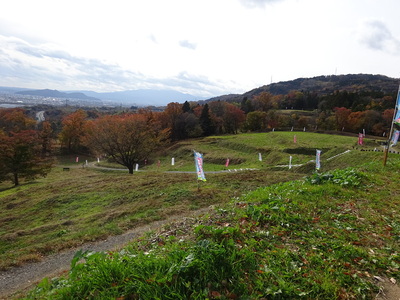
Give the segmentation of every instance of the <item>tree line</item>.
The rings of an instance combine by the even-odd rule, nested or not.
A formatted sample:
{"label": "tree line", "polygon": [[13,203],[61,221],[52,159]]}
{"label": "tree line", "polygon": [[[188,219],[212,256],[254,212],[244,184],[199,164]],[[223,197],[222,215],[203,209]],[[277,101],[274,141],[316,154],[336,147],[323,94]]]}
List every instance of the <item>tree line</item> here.
{"label": "tree line", "polygon": [[286,130],[290,128],[313,130],[337,130],[358,133],[363,131],[380,136],[389,131],[393,117],[395,100],[394,95],[386,95],[374,92],[352,93],[344,91],[322,96],[312,93],[293,91],[286,95],[273,95],[267,91],[249,98],[244,97],[240,103],[231,103],[223,101],[212,101],[202,104],[195,102],[178,103],[170,102],[163,111],[156,112],[148,109],[117,111],[77,109],[67,114],[47,114],[46,121],[39,123],[29,115],[29,111],[20,108],[0,110],[0,181],[11,180],[15,185],[19,185],[19,178],[33,179],[39,176],[44,176],[51,170],[55,145],[58,150],[68,153],[89,153],[98,157],[104,155],[127,168],[132,174],[135,164],[147,159],[153,152],[168,143],[184,139],[223,134],[236,134],[240,132],[260,132],[275,129]]}

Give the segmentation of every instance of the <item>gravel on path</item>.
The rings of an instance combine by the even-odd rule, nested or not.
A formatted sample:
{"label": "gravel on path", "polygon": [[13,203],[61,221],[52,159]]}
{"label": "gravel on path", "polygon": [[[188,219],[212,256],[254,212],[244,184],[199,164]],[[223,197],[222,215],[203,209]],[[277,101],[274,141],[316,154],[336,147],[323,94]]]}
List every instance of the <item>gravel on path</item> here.
{"label": "gravel on path", "polygon": [[0,272],[0,300],[6,300],[16,298],[30,290],[36,284],[46,277],[50,278],[55,277],[70,269],[70,263],[75,254],[78,250],[99,251],[114,251],[120,249],[133,239],[141,236],[146,232],[156,230],[169,223],[176,222],[185,218],[198,216],[210,210],[211,206],[194,211],[191,215],[184,216],[179,215],[175,215],[163,220],[150,223],[136,228],[117,236],[111,236],[104,240],[85,244],[79,247],[63,251],[46,257],[40,262],[28,263],[20,267],[16,267],[6,271]]}

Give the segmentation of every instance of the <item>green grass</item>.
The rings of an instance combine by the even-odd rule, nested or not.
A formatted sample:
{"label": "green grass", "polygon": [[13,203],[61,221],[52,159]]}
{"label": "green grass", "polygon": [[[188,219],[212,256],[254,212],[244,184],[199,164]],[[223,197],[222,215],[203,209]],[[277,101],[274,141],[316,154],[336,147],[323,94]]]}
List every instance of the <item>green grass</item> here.
{"label": "green grass", "polygon": [[[139,239],[121,251],[110,253],[77,253],[68,277],[51,280],[45,278],[26,299],[259,299],[373,299],[378,290],[373,276],[400,278],[400,217],[398,213],[400,198],[398,191],[400,160],[394,157],[385,169],[379,162],[367,163],[355,169],[338,170],[327,173],[311,176],[307,179],[275,184],[257,189],[231,201],[195,224],[190,238],[186,233],[173,235],[160,233]],[[80,264],[76,263],[81,259],[85,262]]]}
{"label": "green grass", "polygon": [[[68,173],[57,167],[45,178],[13,188],[3,183],[0,188],[0,269],[40,259],[44,256],[89,241],[120,233],[137,226],[178,214],[185,215],[192,210],[215,204],[223,207],[212,218],[202,221],[204,227],[195,228],[193,239],[176,244],[173,238],[163,238],[160,248],[145,238],[118,255],[121,264],[129,258],[143,257],[143,251],[152,251],[157,254],[149,261],[139,259],[131,265],[149,275],[133,274],[119,266],[115,272],[128,272],[125,279],[116,283],[112,274],[102,273],[114,288],[102,291],[92,285],[93,280],[99,280],[98,286],[109,286],[99,279],[89,280],[83,272],[94,270],[92,264],[104,263],[103,268],[108,269],[109,256],[101,254],[94,255],[99,261],[88,262],[88,266],[77,265],[74,272],[86,288],[75,287],[78,292],[94,299],[108,298],[135,299],[135,293],[161,289],[153,295],[165,295],[171,291],[170,299],[187,299],[188,295],[194,299],[228,297],[227,292],[259,298],[286,299],[301,297],[308,299],[339,299],[341,294],[357,297],[371,293],[374,288],[370,279],[373,273],[393,277],[398,268],[399,200],[397,184],[400,156],[389,154],[388,167],[382,168],[383,152],[359,151],[380,148],[376,141],[366,139],[366,145],[356,146],[357,138],[302,132],[272,132],[266,133],[211,137],[178,143],[151,158],[146,166],[140,166],[140,172],[130,175],[123,171],[112,171],[74,166],[73,157],[63,158],[59,165],[72,167]],[[198,188],[194,173],[165,173],[165,171],[194,171],[193,149],[204,154],[204,171],[225,170],[225,158],[231,158],[230,172],[213,174],[206,173],[207,181]],[[200,255],[187,277],[178,281],[182,274],[167,266],[185,264],[185,258]],[[304,176],[313,174],[316,165],[309,161],[315,159],[315,149],[322,149],[322,172],[332,172],[327,177],[316,175],[304,183]],[[353,181],[350,173],[333,170],[349,166],[361,166],[358,171],[366,174],[358,185],[348,186],[342,182]],[[33,293],[45,294],[57,285],[64,288],[63,279],[42,283],[40,288]],[[208,269],[223,256],[226,267],[220,272],[218,268]],[[293,157],[292,163],[304,165],[290,169],[276,166],[287,164],[289,155]],[[207,266],[202,247],[215,251]],[[326,263],[337,264],[335,271],[330,273],[323,268]],[[369,268],[359,270],[355,267],[366,265],[357,259],[366,256]],[[360,281],[353,279],[358,270],[366,276]],[[140,275],[146,287],[137,285],[136,277]],[[119,287],[127,277],[130,287]],[[323,185],[314,185],[311,181],[319,178]],[[295,284],[290,278],[296,265]],[[312,275],[300,275],[298,268],[313,271],[300,273]],[[236,172],[232,170],[247,168],[256,170]],[[352,150],[334,159],[330,158],[347,150]],[[199,278],[195,277],[196,272],[209,275]],[[258,153],[263,153],[263,162],[258,161]],[[347,272],[351,275],[340,278],[335,277]],[[171,166],[171,157],[175,157],[175,166]],[[351,273],[347,271],[347,263],[351,264]],[[164,262],[163,266],[157,264],[161,257]],[[348,263],[347,256],[357,260]],[[294,133],[297,137],[297,143],[292,142]],[[327,257],[332,252],[339,256]],[[149,270],[139,264],[149,265]],[[370,262],[376,260],[376,267]]]}
{"label": "green grass", "polygon": [[[202,152],[206,171],[217,171],[229,169],[252,168],[263,169],[272,168],[278,165],[288,165],[290,156],[292,156],[292,164],[305,164],[315,158],[316,149],[322,150],[321,159],[324,164],[328,159],[347,150],[365,150],[371,151],[375,149],[382,150],[379,139],[365,139],[365,145],[357,145],[358,137],[341,136],[306,132],[280,132],[276,131],[267,133],[254,133],[211,137],[179,142],[157,154],[152,157],[146,165],[144,161],[139,163],[139,170],[166,171],[193,171],[193,150]],[[125,168],[120,165],[101,160],[99,166],[114,168]],[[364,157],[379,157],[384,155],[377,151],[375,155],[368,152]],[[358,154],[365,154],[364,152],[356,151],[357,155],[353,153],[355,165],[363,160],[356,161]],[[225,168],[225,163],[228,158],[230,159],[229,167]],[[173,157],[176,165],[170,165]],[[259,161],[259,152],[262,156],[262,162]],[[347,160],[340,160],[347,164]],[[296,143],[293,142],[296,135]]]}
{"label": "green grass", "polygon": [[[3,183],[0,193],[0,269],[21,265],[26,262],[39,260],[44,256],[90,241],[98,240],[109,235],[119,234],[127,230],[152,221],[164,219],[171,215],[180,214],[184,215],[192,210],[215,204],[220,204],[260,186],[297,178],[293,172],[282,171],[266,175],[262,170],[214,174],[207,174],[208,181],[197,188],[196,175],[191,173],[163,173],[171,167],[159,169],[153,165],[131,175],[126,172],[84,168],[71,162],[69,172],[63,171],[62,167],[55,167],[47,177],[12,188]],[[189,155],[180,169],[178,160],[175,170],[183,170],[194,171],[194,160]],[[66,166],[74,157],[62,157],[59,165]]]}
{"label": "green grass", "polygon": [[[230,168],[234,168],[240,166],[242,168],[266,168],[281,164],[288,164],[289,160],[289,156],[292,156],[292,164],[299,164],[307,163],[310,159],[315,159],[315,152],[317,148],[322,150],[321,160],[323,160],[348,150],[352,150],[355,148],[369,150],[376,148],[380,148],[379,144],[374,140],[365,139],[366,144],[362,146],[358,146],[356,137],[328,135],[315,133],[303,132],[270,132],[268,133],[260,133],[220,136],[196,140],[189,144],[185,142],[176,150],[170,152],[178,163],[182,160],[187,163],[187,157],[191,157],[191,150],[194,149],[204,154],[204,163],[216,169],[224,169],[224,165],[227,158],[230,158]],[[258,153],[262,153],[262,162],[259,161]],[[179,167],[191,167],[182,163]],[[294,143],[294,135],[296,135],[296,143]]]}

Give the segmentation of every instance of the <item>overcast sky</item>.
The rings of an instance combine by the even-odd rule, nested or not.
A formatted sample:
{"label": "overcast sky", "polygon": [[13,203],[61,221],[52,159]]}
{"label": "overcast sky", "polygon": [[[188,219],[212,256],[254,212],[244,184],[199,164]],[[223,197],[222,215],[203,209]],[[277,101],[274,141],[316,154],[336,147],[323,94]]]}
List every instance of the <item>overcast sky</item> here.
{"label": "overcast sky", "polygon": [[269,83],[322,75],[356,74],[360,73],[379,74],[400,79],[400,0],[394,0],[125,0],[106,1],[102,0],[0,0],[0,86],[24,87],[37,89],[46,88],[62,90],[91,90],[99,92],[139,89],[170,89],[205,97],[233,93],[242,93]]}

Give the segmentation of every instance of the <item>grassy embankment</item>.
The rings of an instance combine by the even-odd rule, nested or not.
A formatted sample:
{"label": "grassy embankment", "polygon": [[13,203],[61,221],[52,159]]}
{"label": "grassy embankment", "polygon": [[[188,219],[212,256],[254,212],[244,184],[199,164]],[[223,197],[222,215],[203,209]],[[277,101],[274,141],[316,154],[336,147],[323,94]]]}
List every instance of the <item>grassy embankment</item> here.
{"label": "grassy embankment", "polygon": [[[71,169],[70,173],[56,170],[47,178],[18,188],[1,191],[3,209],[7,214],[2,219],[2,240],[9,242],[2,253],[5,263],[17,259],[11,253],[36,257],[85,241],[121,232],[138,224],[211,204],[228,203],[195,229],[193,237],[179,242],[179,230],[172,236],[153,242],[149,238],[135,244],[120,253],[92,255],[86,265],[75,265],[71,274],[74,292],[66,287],[62,293],[66,298],[83,296],[135,298],[138,293],[145,298],[147,294],[182,298],[223,297],[242,295],[277,298],[298,297],[328,299],[335,297],[368,294],[373,288],[369,281],[374,274],[394,276],[399,263],[398,246],[399,225],[397,188],[399,160],[395,155],[386,168],[380,168],[382,153],[353,151],[331,160],[325,160],[355,146],[355,138],[303,133],[276,133],[229,136],[186,142],[166,152],[169,156],[163,160],[159,170],[155,164],[146,166],[147,171],[132,175],[88,169]],[[305,163],[315,157],[315,147],[323,150],[322,160],[323,170],[373,161],[355,174],[348,172],[338,173],[336,183],[317,185],[300,181],[275,185],[270,184],[302,178],[306,172],[310,174],[314,164],[284,171],[272,171],[270,166],[287,163],[289,154],[293,156],[293,163]],[[192,174],[165,174],[164,170],[187,170],[193,163],[192,148],[204,153],[205,169],[223,169],[223,163],[228,156],[240,168],[259,168],[255,171],[208,174],[208,181],[198,190]],[[64,280],[52,282],[44,281],[37,292],[44,291],[55,285],[63,285]],[[176,166],[167,166],[171,156],[176,158]],[[372,141],[368,141],[366,147],[371,149],[378,146]],[[258,162],[258,152],[263,153],[263,163]],[[23,228],[17,221],[23,217],[25,221]],[[392,180],[385,184],[385,178],[390,173]],[[297,134],[297,143],[293,144],[293,134]],[[90,269],[94,271],[89,276],[84,273]],[[254,192],[248,192],[258,187],[262,187]]]}

